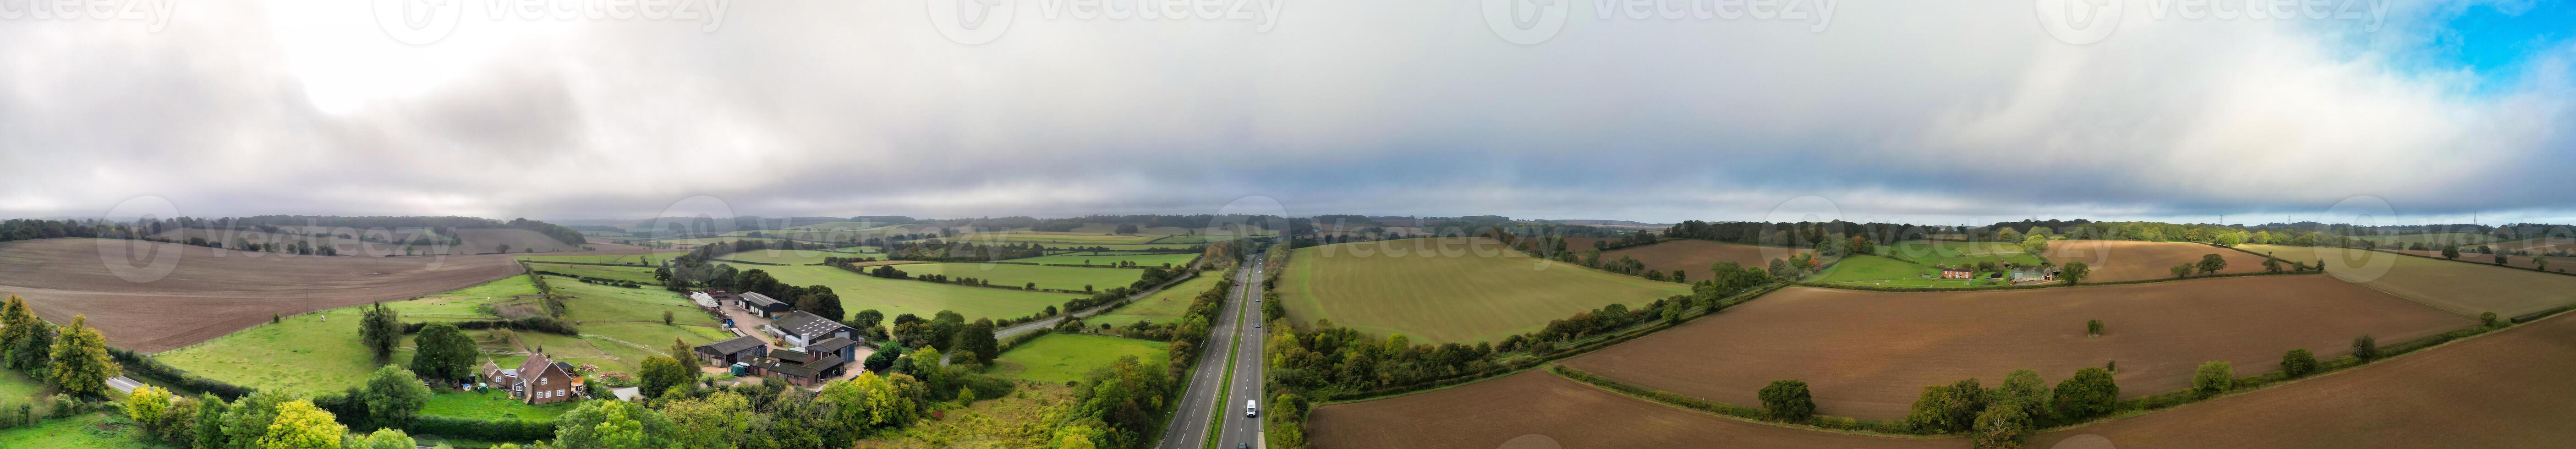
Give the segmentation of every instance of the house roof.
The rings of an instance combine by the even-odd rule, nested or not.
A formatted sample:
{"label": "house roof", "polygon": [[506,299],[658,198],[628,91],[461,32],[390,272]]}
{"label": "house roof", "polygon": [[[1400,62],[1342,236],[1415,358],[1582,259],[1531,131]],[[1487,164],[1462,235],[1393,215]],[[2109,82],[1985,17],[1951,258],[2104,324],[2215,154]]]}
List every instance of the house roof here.
{"label": "house roof", "polygon": [[811,338],[833,334],[842,329],[848,329],[847,326],[804,311],[795,311],[772,321],[772,325],[780,330],[806,338]]}
{"label": "house roof", "polygon": [[756,292],[744,292],[739,295],[739,299],[755,305],[770,306],[788,306],[789,304]]}
{"label": "house roof", "polygon": [[515,371],[526,377],[538,376],[544,374],[544,370],[550,367],[553,362],[549,357],[542,353],[538,353],[530,356],[522,362]]}
{"label": "house roof", "polygon": [[730,354],[735,353],[766,345],[762,341],[753,337],[743,336],[696,347],[699,352],[710,354]]}
{"label": "house roof", "polygon": [[828,354],[822,354],[810,362],[798,363],[773,359],[760,359],[755,361],[754,365],[766,370],[799,377],[816,377],[820,372],[840,365],[847,362],[836,355]]}
{"label": "house roof", "polygon": [[808,346],[811,348],[819,348],[826,351],[835,350],[848,347],[855,343],[853,340],[836,336],[812,343]]}

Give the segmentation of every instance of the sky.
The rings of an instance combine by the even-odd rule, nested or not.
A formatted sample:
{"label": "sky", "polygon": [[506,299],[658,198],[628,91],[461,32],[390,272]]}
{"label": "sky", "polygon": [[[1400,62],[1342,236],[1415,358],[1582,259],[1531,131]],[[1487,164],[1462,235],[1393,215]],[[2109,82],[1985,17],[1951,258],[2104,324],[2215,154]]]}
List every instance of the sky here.
{"label": "sky", "polygon": [[922,217],[1236,212],[1617,219],[1655,222],[1818,218],[1936,224],[2075,218],[2254,223],[2287,219],[2341,222],[2576,222],[2576,198],[2554,182],[2576,171],[2576,79],[2575,6],[2566,2],[2330,0],[2321,3],[2158,0],[1917,1],[1911,0],[1202,0],[642,1],[612,0],[73,0],[74,10],[0,0],[0,167],[0,217],[104,217],[145,209],[188,216],[304,214],[631,219],[714,209],[761,216],[908,215]]}

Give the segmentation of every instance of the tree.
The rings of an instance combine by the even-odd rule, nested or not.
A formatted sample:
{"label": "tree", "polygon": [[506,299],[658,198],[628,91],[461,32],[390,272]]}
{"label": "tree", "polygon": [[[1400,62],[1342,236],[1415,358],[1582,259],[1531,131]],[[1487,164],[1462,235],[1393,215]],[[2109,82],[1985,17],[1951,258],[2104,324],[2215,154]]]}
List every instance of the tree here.
{"label": "tree", "polygon": [[2214,273],[2224,270],[2228,263],[2225,258],[2217,254],[2205,254],[2197,265],[2197,268],[2203,273]]}
{"label": "tree", "polygon": [[2114,410],[2119,396],[2119,389],[2110,371],[2100,368],[2089,367],[2078,370],[2072,377],[2059,383],[2053,393],[2053,410],[2060,417],[2068,421],[2079,421],[2106,414]]}
{"label": "tree", "polygon": [[964,352],[970,352],[975,356],[970,359],[977,364],[988,365],[1001,352],[997,338],[994,333],[995,325],[990,319],[979,319],[975,322],[966,325],[956,337],[960,340],[955,347]]}
{"label": "tree", "polygon": [[278,405],[273,419],[257,441],[257,447],[263,449],[340,449],[343,436],[348,433],[347,428],[335,420],[332,414],[317,407],[310,400],[296,400]]}
{"label": "tree", "polygon": [[6,359],[0,363],[8,368],[43,376],[37,371],[45,367],[49,360],[54,332],[53,326],[34,315],[21,297],[12,294],[6,298],[5,305],[0,307],[0,359]]}
{"label": "tree", "polygon": [[1978,449],[2006,449],[2021,448],[2024,435],[2033,424],[2033,417],[2022,408],[2006,406],[1988,407],[1974,417],[1972,427],[1972,444]]}
{"label": "tree", "polygon": [[2457,246],[2447,246],[2442,250],[2441,255],[2446,259],[2455,260],[2461,255]]}
{"label": "tree", "polygon": [[2234,387],[2235,380],[2230,362],[2221,361],[2213,361],[2202,364],[2196,371],[2193,378],[2193,391],[2196,397],[2205,398],[2226,392]]}
{"label": "tree", "polygon": [[2493,256],[2495,265],[2508,265],[2509,261],[2509,256],[2505,254],[2499,253]]}
{"label": "tree", "polygon": [[2296,378],[2303,377],[2316,371],[2319,363],[2312,353],[2305,349],[2294,349],[2285,353],[2280,364],[2281,371],[2289,378]]}
{"label": "tree", "polygon": [[599,400],[583,402],[579,408],[556,418],[556,437],[552,447],[565,448],[648,449],[675,448],[676,426],[660,413],[632,402]]}
{"label": "tree", "polygon": [[224,437],[222,416],[229,410],[228,404],[221,398],[210,393],[204,393],[195,402],[199,405],[194,417],[189,418],[195,421],[192,426],[195,434],[192,447],[209,449],[227,447]]}
{"label": "tree", "polygon": [[451,323],[438,322],[425,325],[415,337],[416,355],[411,364],[411,372],[432,378],[446,380],[463,380],[472,378],[473,362],[480,353],[473,338]]}
{"label": "tree", "polygon": [[2245,238],[2245,234],[2234,232],[2222,233],[2216,238],[2215,243],[2224,246],[2232,247],[2243,243]]}
{"label": "tree", "polygon": [[659,397],[667,390],[676,386],[685,386],[694,381],[695,375],[677,360],[667,356],[656,355],[647,357],[640,365],[640,393],[648,397]]}
{"label": "tree", "polygon": [[2103,334],[2104,330],[2104,323],[2098,319],[2092,319],[2087,322],[2086,331],[2087,335],[2093,337],[2097,337]]}
{"label": "tree", "polygon": [[2089,265],[2082,262],[2070,262],[2060,268],[2059,278],[2066,280],[2070,285],[2078,283],[2084,278],[2089,277]]}
{"label": "tree", "polygon": [[676,337],[670,348],[670,354],[685,367],[686,371],[693,373],[699,372],[701,368],[700,360],[696,355],[694,346],[688,344],[685,340]]}
{"label": "tree", "polygon": [[398,313],[385,307],[380,302],[375,304],[364,312],[360,320],[359,329],[361,341],[372,353],[376,362],[380,364],[390,359],[402,335]]}
{"label": "tree", "polygon": [[1854,236],[1850,238],[1849,247],[1850,254],[1875,254],[1875,243],[1863,236]]}
{"label": "tree", "polygon": [[222,416],[220,421],[222,447],[230,449],[256,449],[262,447],[259,442],[275,419],[281,405],[292,399],[291,395],[273,390],[259,390],[233,403]]}
{"label": "tree", "polygon": [[1990,403],[1980,383],[1975,379],[1966,379],[1950,385],[1927,386],[1913,405],[1906,419],[1907,423],[1921,430],[1934,433],[1948,433],[1970,430],[1977,416]]}
{"label": "tree", "polygon": [[204,406],[202,402],[182,397],[174,397],[172,403],[155,420],[145,424],[146,428],[160,437],[162,441],[174,447],[182,448],[195,447],[197,416]]}
{"label": "tree", "polygon": [[2262,265],[2266,271],[2272,273],[2279,273],[2283,271],[2283,265],[2280,260],[2266,257]]}
{"label": "tree", "polygon": [[2375,343],[2375,338],[2369,335],[2365,335],[2355,338],[2352,343],[2353,355],[2360,361],[2364,363],[2368,363],[2376,359],[2380,356],[2379,351]]}
{"label": "tree", "polygon": [[356,441],[350,449],[415,449],[419,447],[416,441],[401,431],[390,428],[386,429],[380,429]]}
{"label": "tree", "polygon": [[671,311],[666,310],[662,312],[662,323],[666,325],[670,325],[674,323],[675,319],[675,314]]}
{"label": "tree", "polygon": [[2191,263],[2184,263],[2170,267],[2169,270],[2176,278],[2186,277],[2193,272],[2195,268],[2195,264]]}
{"label": "tree", "polygon": [[65,393],[83,397],[102,397],[107,390],[106,379],[120,375],[121,369],[106,350],[104,338],[97,330],[86,326],[86,315],[77,315],[69,326],[63,328],[53,345],[50,353],[51,367],[49,379]]}
{"label": "tree", "polygon": [[406,428],[427,403],[433,392],[426,387],[412,371],[397,366],[387,365],[380,368],[369,376],[362,398],[367,415],[357,420],[362,427],[389,428]]}
{"label": "tree", "polygon": [[162,414],[172,406],[172,396],[169,390],[156,388],[147,385],[136,388],[124,401],[127,416],[138,423],[156,423],[162,418]]}
{"label": "tree", "polygon": [[695,448],[736,447],[738,443],[760,437],[753,433],[753,419],[742,419],[755,413],[745,398],[731,392],[719,392],[702,398],[676,401],[664,406],[662,412],[674,423],[675,439],[682,447]]}
{"label": "tree", "polygon": [[2047,414],[2050,394],[2048,385],[2035,370],[2024,369],[2015,371],[2009,374],[1990,396],[1995,406],[2020,408],[2029,419],[2036,421]]}
{"label": "tree", "polygon": [[1806,422],[1813,414],[1815,407],[1806,382],[1794,380],[1777,380],[1759,391],[1758,395],[1763,406],[1766,417],[1773,420],[1787,422]]}
{"label": "tree", "polygon": [[2022,249],[2030,254],[2035,255],[2045,254],[2049,244],[2049,240],[2046,234],[2035,232],[2030,234],[2019,243]]}

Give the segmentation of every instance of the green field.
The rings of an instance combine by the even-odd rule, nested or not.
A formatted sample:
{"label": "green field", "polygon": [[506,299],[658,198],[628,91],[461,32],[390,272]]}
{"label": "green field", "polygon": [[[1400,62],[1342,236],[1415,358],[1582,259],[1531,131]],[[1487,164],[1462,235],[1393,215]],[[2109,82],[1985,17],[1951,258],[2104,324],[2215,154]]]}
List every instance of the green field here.
{"label": "green field", "polygon": [[1142,269],[1042,266],[1014,264],[953,263],[912,264],[902,265],[895,267],[914,276],[938,274],[953,278],[966,277],[989,280],[997,286],[1023,286],[1034,282],[1038,288],[1082,291],[1086,285],[1092,286],[1095,291],[1130,285],[1141,279],[1143,275]]}
{"label": "green field", "polygon": [[1212,287],[1225,276],[1210,272],[1158,292],[1103,314],[1082,319],[1087,324],[1096,326],[1103,324],[1120,327],[1125,327],[1137,322],[1150,320],[1155,323],[1168,323],[1183,316],[1196,296]]}
{"label": "green field", "polygon": [[1165,264],[1180,266],[1198,257],[1196,253],[1105,253],[1079,252],[1008,260],[1010,262],[1021,262],[1047,264],[1076,264],[1109,265],[1121,262],[1132,262],[1145,266],[1159,266]]}
{"label": "green field", "polygon": [[801,265],[822,264],[827,257],[882,257],[882,253],[874,251],[874,247],[854,247],[831,251],[813,250],[759,250],[739,252],[717,257],[719,259],[787,265]]}
{"label": "green field", "polygon": [[2043,258],[2026,252],[2016,244],[1997,242],[1965,242],[1914,240],[1879,246],[1876,254],[1930,266],[1966,267],[1982,262],[1994,262],[2000,264],[2039,265],[2045,262]]}
{"label": "green field", "polygon": [[1074,249],[1089,250],[1093,248],[1100,248],[1112,251],[1179,250],[1184,250],[1199,244],[1160,243],[1150,244],[1077,244],[1055,243],[1042,243],[1039,245],[1052,249],[1070,250]]}
{"label": "green field", "polygon": [[[1402,333],[1418,343],[1474,343],[1537,330],[1548,322],[1615,303],[1637,308],[1657,299],[1691,293],[1688,284],[1653,281],[1534,258],[1487,243],[1475,250],[1456,251],[1459,256],[1410,254],[1395,258],[1382,253],[1368,256],[1342,248],[1350,243],[1296,249],[1277,288],[1293,320],[1303,323],[1328,318],[1335,324],[1382,335]],[[1468,239],[1450,238],[1440,242],[1422,242],[1423,246],[1468,248]],[[1326,249],[1336,249],[1336,256],[1324,256]]]}
{"label": "green field", "polygon": [[2408,244],[2424,243],[2437,250],[2443,245],[2471,245],[2492,243],[2497,240],[2492,235],[2476,233],[2452,232],[2444,233],[2356,236],[2355,238],[2376,243],[2385,248],[2393,244],[2401,247]]}
{"label": "green field", "polygon": [[41,403],[47,401],[37,401],[40,395],[45,396],[50,396],[48,386],[16,370],[0,370],[0,406],[13,407],[17,404],[34,402]]}
{"label": "green field", "polygon": [[[910,313],[926,318],[941,310],[952,310],[969,318],[1007,318],[1034,315],[1049,306],[1060,306],[1067,300],[1078,298],[1081,294],[1051,293],[942,284],[912,280],[900,280],[877,278],[826,266],[759,266],[781,281],[794,285],[827,285],[841,297],[844,309],[851,312],[874,308],[889,317]],[[909,272],[919,264],[897,266]]]}
{"label": "green field", "polygon": [[541,255],[517,256],[519,260],[538,262],[602,263],[623,264],[633,264],[650,266],[662,261],[668,260],[689,253],[686,251],[665,251],[648,254],[638,255]]}
{"label": "green field", "polygon": [[1025,242],[1090,245],[1095,244],[1130,244],[1143,243],[1159,236],[1124,235],[1091,233],[1056,232],[1014,231],[1012,232],[964,234],[957,235],[953,239],[962,241],[983,242],[1001,241],[1006,242]]}
{"label": "green field", "polygon": [[2452,261],[2356,249],[2262,245],[2239,245],[2244,249],[2312,265],[2323,261],[2329,272],[2339,278],[2440,308],[2472,316],[2491,311],[2506,317],[2537,311],[2576,302],[2576,277],[2496,266],[2484,263]]}
{"label": "green field", "polygon": [[1084,379],[1092,370],[1109,365],[1124,356],[1133,356],[1144,362],[1151,363],[1164,357],[1169,343],[1114,337],[1068,334],[1049,334],[1006,351],[995,359],[992,373],[999,377],[1053,384]]}
{"label": "green field", "polygon": [[560,278],[548,278],[549,285],[566,304],[566,319],[586,324],[605,322],[650,322],[659,324],[663,311],[673,312],[677,324],[713,325],[718,322],[699,310],[689,301],[678,293],[660,288],[628,288],[586,283]]}
{"label": "green field", "polygon": [[420,410],[420,414],[470,418],[484,420],[514,419],[532,421],[552,421],[555,417],[578,407],[578,403],[566,402],[538,405],[530,405],[509,397],[506,392],[497,389],[486,392],[452,392],[433,395],[425,406]]}
{"label": "green field", "polygon": [[[531,267],[537,270],[587,277],[636,282],[651,286],[661,286],[661,281],[655,279],[653,269],[641,267],[531,263]],[[571,283],[579,283],[578,280],[567,280]]]}
{"label": "green field", "polygon": [[[372,357],[357,339],[357,321],[363,310],[355,307],[287,317],[280,323],[260,325],[196,345],[155,355],[156,359],[199,375],[260,389],[276,389],[305,394],[329,392],[360,384],[373,369]],[[467,320],[493,317],[479,310],[481,304],[540,294],[525,275],[502,279],[480,286],[414,300],[384,303],[406,322]],[[407,363],[412,351],[406,349],[395,352],[394,363]]]}
{"label": "green field", "polygon": [[154,442],[148,442],[143,430],[120,412],[111,411],[102,413],[92,413],[68,418],[50,419],[34,426],[0,430],[0,448],[71,448],[94,449],[166,449],[171,447]]}

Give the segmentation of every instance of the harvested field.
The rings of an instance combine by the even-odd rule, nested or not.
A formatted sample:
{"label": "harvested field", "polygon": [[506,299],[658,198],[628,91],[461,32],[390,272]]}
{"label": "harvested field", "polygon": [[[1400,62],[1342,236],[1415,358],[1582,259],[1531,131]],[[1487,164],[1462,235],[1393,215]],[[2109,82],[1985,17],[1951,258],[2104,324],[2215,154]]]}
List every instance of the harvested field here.
{"label": "harvested field", "polygon": [[[462,248],[457,248],[460,253],[488,253],[503,252],[518,253],[529,252],[544,253],[582,251],[580,246],[568,244],[532,230],[511,228],[489,228],[487,229],[455,229],[455,233],[463,240]],[[499,245],[508,245],[508,251],[500,251]]]}
{"label": "harvested field", "polygon": [[2170,410],[2035,436],[2028,447],[2080,449],[2229,448],[2511,448],[2576,447],[2576,406],[2576,382],[2568,382],[2565,373],[2576,372],[2576,319],[2559,316],[2336,374]]}
{"label": "harvested field", "polygon": [[2221,255],[2229,264],[2220,274],[2262,272],[2263,257],[2240,251],[2197,243],[2096,240],[2067,240],[2052,242],[2045,256],[2052,262],[2062,266],[2071,262],[2083,262],[2089,267],[2091,274],[2086,280],[2092,282],[2113,282],[2171,278],[2170,267],[2185,263],[2196,263],[2209,254]]}
{"label": "harvested field", "polygon": [[[2545,269],[2551,272],[2564,272],[2569,268],[2576,268],[2576,258],[2537,256],[2508,256],[2507,266],[2525,269]],[[2486,254],[2462,253],[2457,261],[2467,263],[2492,264],[2494,255]],[[2440,251],[2428,250],[2392,250],[2392,252],[2402,253],[2434,258],[2442,258]],[[2546,266],[2540,265],[2542,260],[2546,260]]]}
{"label": "harvested field", "polygon": [[1400,333],[1422,343],[1470,343],[1499,340],[1509,335],[1537,330],[1548,322],[1615,303],[1638,307],[1665,297],[1690,293],[1688,284],[1654,281],[1530,257],[1484,238],[1436,238],[1338,244],[1296,249],[1277,287],[1292,320],[1304,323],[1326,318],[1336,324],[1383,336]]}
{"label": "harvested field", "polygon": [[2543,254],[2576,250],[2576,238],[2558,237],[2549,237],[2497,243],[2488,245],[2498,252],[2527,251],[2536,254]]}
{"label": "harvested field", "polygon": [[2240,245],[2259,253],[2270,253],[2282,258],[2312,264],[2325,261],[2328,272],[2342,279],[2469,316],[2491,311],[2507,317],[2576,302],[2576,277],[2493,266],[2489,264],[2467,263],[2356,249],[2259,245]]}
{"label": "harvested field", "polygon": [[[1813,250],[1748,245],[1701,240],[1681,239],[1605,252],[1600,256],[1604,260],[1615,260],[1620,257],[1632,257],[1644,263],[1648,269],[1660,271],[1683,270],[1689,273],[1690,279],[1708,279],[1711,275],[1710,266],[1718,261],[1733,262],[1746,267],[1767,267],[1770,259],[1784,259]],[[1589,249],[1588,245],[1575,247],[1569,242],[1570,248]]]}
{"label": "harvested field", "polygon": [[[1901,419],[1923,387],[1974,377],[1993,384],[2015,369],[2034,369],[2053,383],[2082,368],[2118,361],[2117,379],[2126,398],[2185,388],[2195,367],[2207,361],[2230,361],[2241,376],[2273,371],[2284,351],[2305,348],[2324,358],[2347,354],[2349,340],[2366,333],[2388,343],[2472,326],[2476,321],[2324,276],[2288,275],[2226,278],[2128,285],[1978,292],[1888,293],[1793,287],[1682,326],[1561,362],[1596,374],[1657,389],[1742,405],[1757,405],[1756,391],[1773,380],[1798,379],[1810,383],[1821,414],[1873,419]],[[2086,320],[2104,320],[2106,334],[2096,339],[2085,335]]]}
{"label": "harvested field", "polygon": [[[65,324],[75,315],[87,315],[92,325],[102,330],[111,345],[146,352],[156,352],[203,341],[270,320],[270,314],[291,314],[455,291],[521,273],[509,256],[390,257],[330,257],[241,252],[175,244],[93,239],[47,239],[0,243],[0,292],[25,296],[36,312],[48,320]],[[168,275],[145,282],[128,281],[110,271],[107,265],[150,266],[154,254],[177,256]],[[129,248],[143,253],[130,264],[122,256]],[[119,256],[102,257],[102,247]]]}
{"label": "harvested field", "polygon": [[1967,446],[1963,439],[1883,437],[1826,432],[1762,424],[1696,412],[1617,394],[1538,370],[1534,370],[1463,386],[1379,400],[1323,406],[1311,411],[1308,440],[1317,448],[1446,448],[1469,449],[1608,448],[1955,448]]}

